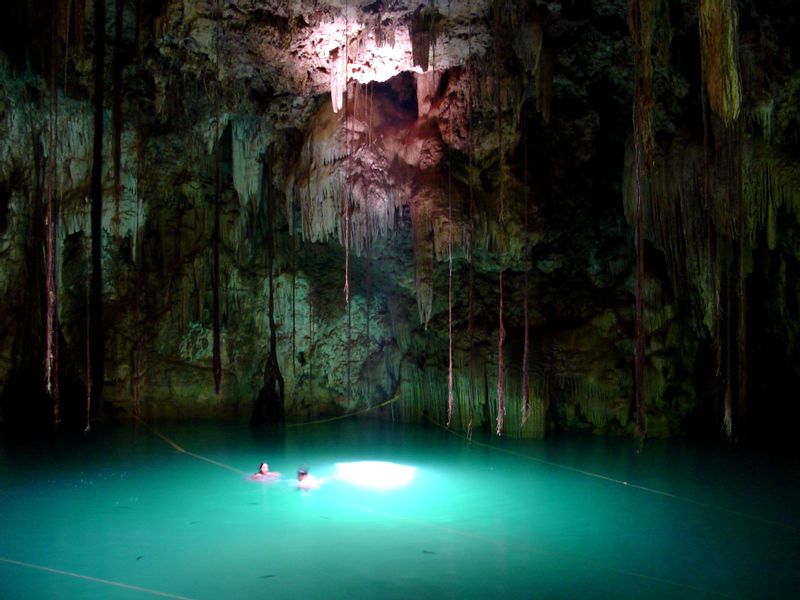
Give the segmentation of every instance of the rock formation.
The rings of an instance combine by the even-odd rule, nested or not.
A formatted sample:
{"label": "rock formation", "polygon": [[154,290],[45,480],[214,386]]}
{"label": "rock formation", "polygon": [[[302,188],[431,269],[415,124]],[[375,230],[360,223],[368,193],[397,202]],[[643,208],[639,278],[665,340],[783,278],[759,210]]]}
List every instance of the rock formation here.
{"label": "rock formation", "polygon": [[[649,437],[693,432],[762,435],[777,415],[800,416],[776,390],[797,384],[800,323],[798,268],[800,85],[793,5],[789,0],[743,3],[678,0],[524,1],[287,0],[107,0],[105,5],[104,136],[102,163],[102,287],[103,371],[88,417],[121,411],[149,416],[249,416],[268,379],[281,382],[284,415],[291,420],[362,412],[386,419],[448,421],[448,398],[453,397],[451,427],[465,431],[502,425],[503,435],[540,436],[559,428],[634,435],[638,379]],[[92,376],[88,354],[92,261],[91,193],[98,6],[104,0],[43,3],[25,0],[6,10],[0,41],[0,412],[3,423],[51,422],[54,404],[67,424],[83,423]],[[634,240],[637,199],[641,201],[643,270],[637,270]],[[217,338],[221,365],[220,394],[215,393],[213,357]],[[642,368],[634,370],[634,335],[644,343]],[[637,141],[645,140],[647,169],[637,170]],[[636,137],[633,114],[646,115],[645,137]],[[636,296],[641,300],[641,333],[636,327]],[[54,375],[62,385],[57,399],[49,382]],[[115,117],[120,117],[119,144],[113,142]],[[53,281],[55,304],[48,304],[48,281]]]}

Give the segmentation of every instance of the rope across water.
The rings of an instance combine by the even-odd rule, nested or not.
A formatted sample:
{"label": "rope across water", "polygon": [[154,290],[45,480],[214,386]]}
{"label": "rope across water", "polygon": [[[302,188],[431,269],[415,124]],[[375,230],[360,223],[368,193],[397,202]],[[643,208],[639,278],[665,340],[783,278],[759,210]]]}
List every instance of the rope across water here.
{"label": "rope across water", "polygon": [[[504,448],[478,441],[454,431],[421,412],[420,416],[432,424],[469,444],[474,445],[528,461],[534,462],[618,485],[635,490],[664,497],[714,511],[793,531],[798,531],[798,527],[788,523],[765,518],[694,499],[663,490],[646,486],[568,465],[535,457]],[[197,459],[245,476],[249,474],[234,467],[187,450],[138,417],[136,420],[147,428],[177,451]],[[324,419],[284,425],[288,428],[324,424],[356,416],[391,404],[398,401],[398,396],[384,402],[355,412]]]}
{"label": "rope across water", "polygon": [[[620,485],[645,492],[655,494],[707,508],[759,521],[767,524],[793,528],[786,524],[768,520],[683,497],[667,492],[634,484],[597,473],[529,456],[516,452],[470,439],[423,415],[431,423],[468,443],[506,454]],[[397,520],[410,522],[418,526],[492,545],[547,556],[559,556],[565,560],[570,560],[569,556],[525,544],[510,544],[504,540],[480,535],[468,530],[444,526],[407,516],[379,510],[372,507],[330,500],[331,504],[345,507]],[[684,590],[689,590],[717,597],[730,598],[737,597],[728,594],[634,571],[622,570],[606,566],[596,560],[596,564],[589,564],[582,560],[581,566],[647,581],[655,582]],[[139,418],[140,422],[177,451],[191,457],[240,474],[248,475],[242,471],[224,463],[187,450],[176,442],[143,421]],[[295,424],[295,426],[320,424],[344,419],[395,402],[399,398],[394,398],[385,402],[357,412],[321,420]]]}
{"label": "rope across water", "polygon": [[670,498],[697,506],[771,525],[797,531],[797,527],[787,523],[768,519],[715,505],[655,488],[645,486],[567,465],[531,456],[471,439],[448,428],[423,414],[424,418],[434,425],[464,440],[468,443],[526,460],[565,470],[585,476],[605,481],[648,493]]}
{"label": "rope across water", "polygon": [[0,557],[0,562],[12,565],[19,566],[31,569],[98,583],[109,586],[116,587],[157,596],[181,600],[194,600],[189,597],[170,593],[116,581],[84,575],[79,573],[53,568],[38,564],[20,561],[4,557]]}

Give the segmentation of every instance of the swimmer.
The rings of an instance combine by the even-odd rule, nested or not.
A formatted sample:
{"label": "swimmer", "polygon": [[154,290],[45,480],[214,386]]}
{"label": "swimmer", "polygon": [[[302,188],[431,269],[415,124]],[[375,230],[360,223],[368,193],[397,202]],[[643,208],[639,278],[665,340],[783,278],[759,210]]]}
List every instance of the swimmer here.
{"label": "swimmer", "polygon": [[268,463],[262,462],[259,467],[259,470],[249,477],[252,480],[273,480],[279,477],[281,473],[273,471],[270,471]]}
{"label": "swimmer", "polygon": [[306,491],[317,490],[324,481],[317,478],[307,473],[309,472],[303,467],[297,471],[297,488]]}

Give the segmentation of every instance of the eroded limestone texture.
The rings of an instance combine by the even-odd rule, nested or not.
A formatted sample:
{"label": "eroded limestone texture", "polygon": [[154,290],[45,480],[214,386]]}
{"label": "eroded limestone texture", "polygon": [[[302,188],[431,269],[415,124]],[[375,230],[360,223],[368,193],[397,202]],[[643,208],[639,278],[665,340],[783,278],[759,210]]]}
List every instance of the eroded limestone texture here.
{"label": "eroded limestone texture", "polygon": [[[278,365],[285,383],[285,414],[292,419],[351,413],[382,404],[374,413],[385,418],[447,420],[449,316],[452,312],[455,412],[452,426],[462,431],[494,427],[497,417],[499,273],[504,281],[505,433],[532,437],[556,428],[633,433],[633,174],[630,142],[633,78],[627,1],[561,2],[271,0],[125,0],[121,48],[123,128],[120,223],[114,224],[111,137],[104,145],[103,287],[106,378],[103,401],[109,410],[175,416],[249,414],[262,386],[269,345],[267,239],[275,242],[273,272]],[[691,2],[653,3],[654,162],[647,182],[645,313],[647,336],[646,393],[648,436],[719,428],[715,363],[720,295],[708,232],[732,244],[739,239],[714,198],[731,182],[721,170],[708,177],[709,130],[718,111],[742,133],[735,148],[746,210],[746,265],[751,397],[796,380],[798,320],[797,172],[798,102],[797,50],[785,2],[773,0],[758,8],[739,5],[737,38],[726,28],[725,65],[705,54],[724,82],[741,77],[735,100],[721,92],[704,112],[698,6]],[[0,374],[3,421],[44,419],[51,399],[41,390],[43,357],[44,201],[50,184],[57,200],[56,273],[64,414],[78,422],[85,403],[90,170],[92,146],[92,7],[82,2],[57,12],[58,31],[50,32],[50,10],[25,1],[12,11],[0,37]],[[212,253],[215,207],[219,210],[222,392],[215,396],[212,374]],[[530,415],[523,420],[521,403],[525,272],[528,279]],[[114,3],[107,3],[108,64],[114,50]],[[749,416],[756,427],[774,408],[753,404]],[[47,172],[50,132],[55,139],[56,169]],[[108,115],[115,90],[107,68]],[[731,73],[733,51],[739,52],[740,71]],[[271,232],[266,217],[270,205],[276,210]],[[720,28],[732,20],[716,14]]]}

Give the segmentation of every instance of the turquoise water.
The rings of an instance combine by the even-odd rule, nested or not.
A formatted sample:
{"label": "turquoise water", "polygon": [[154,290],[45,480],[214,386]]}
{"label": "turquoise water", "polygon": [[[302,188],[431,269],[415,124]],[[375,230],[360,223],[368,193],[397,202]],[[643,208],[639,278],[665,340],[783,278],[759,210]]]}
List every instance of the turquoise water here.
{"label": "turquoise water", "polygon": [[[435,427],[397,426],[352,420],[257,434],[238,424],[158,424],[157,429],[123,424],[97,429],[89,438],[55,443],[3,443],[0,459],[0,598],[301,598],[792,598],[800,592],[800,470],[789,461],[685,441],[651,441],[639,455],[629,440],[577,436],[530,442],[475,436],[471,442]],[[369,460],[415,466],[415,477],[404,487],[380,491],[335,478],[336,463]],[[317,491],[296,490],[294,472],[302,464],[325,482]],[[263,459],[283,475],[275,484],[246,480]]]}

